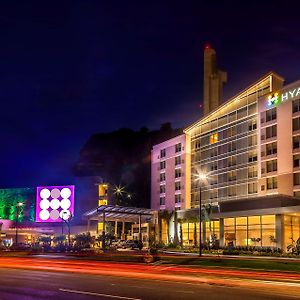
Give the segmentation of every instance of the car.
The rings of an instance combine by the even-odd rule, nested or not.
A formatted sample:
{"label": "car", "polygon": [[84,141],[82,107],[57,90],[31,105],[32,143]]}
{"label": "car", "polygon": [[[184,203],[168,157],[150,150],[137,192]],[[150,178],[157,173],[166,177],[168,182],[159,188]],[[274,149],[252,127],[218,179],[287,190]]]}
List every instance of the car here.
{"label": "car", "polygon": [[111,244],[109,245],[113,248],[123,248],[123,247],[126,242],[127,241],[119,239],[117,240],[112,240]]}
{"label": "car", "polygon": [[128,249],[129,248],[133,250],[133,249],[137,249],[141,250],[143,248],[143,244],[142,241],[136,240],[127,240],[123,247],[124,248]]}

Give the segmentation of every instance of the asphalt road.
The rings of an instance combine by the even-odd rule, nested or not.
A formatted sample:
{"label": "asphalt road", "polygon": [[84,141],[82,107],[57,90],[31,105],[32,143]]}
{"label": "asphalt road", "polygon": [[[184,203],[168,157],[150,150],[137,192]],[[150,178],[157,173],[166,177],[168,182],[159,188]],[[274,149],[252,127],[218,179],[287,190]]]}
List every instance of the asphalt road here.
{"label": "asphalt road", "polygon": [[166,300],[181,299],[196,300],[203,299],[228,299],[232,300],[239,299],[247,300],[274,299],[295,299],[295,297],[283,296],[278,296],[274,294],[271,286],[269,292],[265,290],[263,292],[258,289],[249,289],[216,285],[215,284],[191,283],[176,281],[151,280],[113,276],[82,274],[67,272],[42,271],[5,268],[0,267],[0,300],[20,300],[43,299],[70,299],[74,300],[81,299],[95,299],[136,300],[141,299],[145,300],[149,299],[157,300],[162,299]]}

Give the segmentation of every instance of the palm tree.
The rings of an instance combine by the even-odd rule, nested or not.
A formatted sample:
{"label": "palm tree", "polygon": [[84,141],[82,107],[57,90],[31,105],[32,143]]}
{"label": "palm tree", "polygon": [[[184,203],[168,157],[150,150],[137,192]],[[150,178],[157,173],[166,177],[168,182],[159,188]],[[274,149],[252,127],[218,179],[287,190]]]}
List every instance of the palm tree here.
{"label": "palm tree", "polygon": [[[182,224],[187,222],[188,220],[185,218],[180,218],[179,220],[178,218],[178,222],[180,225],[180,239],[179,243],[180,241],[180,246],[183,247],[183,231]],[[188,239],[189,241],[189,236]]]}
{"label": "palm tree", "polygon": [[162,234],[161,230],[162,226],[161,227],[162,220],[166,220],[165,221],[167,225],[167,242],[170,242],[170,221],[173,215],[173,211],[169,212],[168,210],[164,210],[159,212],[159,220],[160,228],[159,238],[160,242],[162,238]]}

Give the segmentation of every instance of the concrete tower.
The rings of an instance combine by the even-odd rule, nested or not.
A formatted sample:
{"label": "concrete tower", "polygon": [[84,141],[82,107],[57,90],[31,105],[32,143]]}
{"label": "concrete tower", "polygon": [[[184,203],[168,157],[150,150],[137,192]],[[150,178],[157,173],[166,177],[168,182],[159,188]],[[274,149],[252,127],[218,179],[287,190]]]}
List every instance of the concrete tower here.
{"label": "concrete tower", "polygon": [[227,73],[223,71],[217,69],[216,53],[214,49],[213,49],[207,44],[204,51],[204,115],[206,115],[215,109],[220,105],[222,97],[223,88],[223,84],[227,82]]}

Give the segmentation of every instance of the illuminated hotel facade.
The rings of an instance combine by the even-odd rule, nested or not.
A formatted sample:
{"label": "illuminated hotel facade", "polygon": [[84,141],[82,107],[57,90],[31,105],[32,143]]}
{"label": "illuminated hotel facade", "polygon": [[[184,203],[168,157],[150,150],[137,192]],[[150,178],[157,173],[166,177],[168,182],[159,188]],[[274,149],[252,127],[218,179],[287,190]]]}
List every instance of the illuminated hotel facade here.
{"label": "illuminated hotel facade", "polygon": [[[283,87],[284,79],[275,73],[269,73],[243,91],[227,101],[184,130],[186,141],[190,142],[191,163],[187,167],[190,176],[184,184],[190,184],[190,195],[186,196],[191,207],[176,208],[174,200],[172,209],[169,205],[168,210],[174,210],[181,225],[175,227],[183,245],[196,245],[199,238],[199,222],[196,218],[199,214],[200,185],[201,183],[201,202],[204,207],[212,207],[207,218],[202,227],[202,242],[210,241],[212,236],[218,241],[220,246],[226,246],[230,242],[237,246],[248,246],[279,247],[286,251],[286,246],[300,237],[300,189],[300,80]],[[207,174],[207,182],[198,182],[194,175],[200,172]],[[174,228],[174,222],[168,226]]]}

